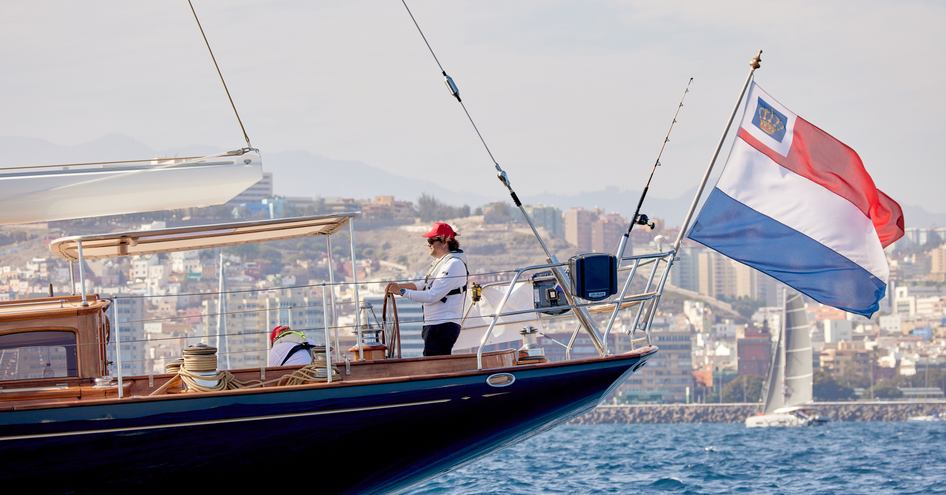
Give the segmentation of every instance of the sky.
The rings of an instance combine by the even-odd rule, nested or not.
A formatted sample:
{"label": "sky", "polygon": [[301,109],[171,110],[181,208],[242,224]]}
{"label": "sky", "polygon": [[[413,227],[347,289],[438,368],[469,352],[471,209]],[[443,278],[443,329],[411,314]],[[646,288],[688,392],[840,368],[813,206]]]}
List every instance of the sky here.
{"label": "sky", "polygon": [[[659,197],[676,197],[696,187],[718,141],[756,51],[765,50],[756,81],[789,108],[857,150],[879,187],[902,203],[945,213],[946,164],[938,147],[946,113],[946,36],[946,2],[924,1],[712,1],[408,1],[445,69],[457,80],[465,103],[524,201],[532,194],[592,191],[610,186],[639,190],[644,184],[688,78],[695,78],[650,193]],[[460,108],[444,86],[437,67],[399,1],[194,0],[253,144],[265,153],[304,150],[334,159],[361,161],[394,174],[435,181],[452,190],[476,190],[500,200],[505,197],[491,164]],[[0,136],[27,136],[65,145],[80,144],[111,134],[127,135],[155,149],[237,148],[245,145],[186,1],[46,1],[4,0],[0,6]],[[339,191],[338,196],[359,196],[357,191]],[[142,157],[102,156],[103,160]]]}

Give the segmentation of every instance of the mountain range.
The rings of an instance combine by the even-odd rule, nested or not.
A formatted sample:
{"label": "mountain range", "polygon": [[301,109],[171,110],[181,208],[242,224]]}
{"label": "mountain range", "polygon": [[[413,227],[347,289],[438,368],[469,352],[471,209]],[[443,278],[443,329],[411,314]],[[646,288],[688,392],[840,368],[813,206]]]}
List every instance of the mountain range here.
{"label": "mountain range", "polygon": [[[360,161],[335,159],[302,150],[268,152],[264,151],[264,170],[274,174],[274,191],[277,195],[313,197],[351,197],[366,198],[381,195],[393,195],[399,198],[415,200],[422,194],[432,193],[445,203],[476,206],[498,199],[495,194],[479,194],[475,192],[445,190],[442,185],[427,180],[397,175]],[[205,145],[194,145],[176,149],[156,150],[130,137],[119,134],[110,134],[91,141],[75,145],[56,144],[37,138],[13,136],[0,136],[0,166],[118,160],[217,153],[226,150],[214,149]],[[599,190],[578,192],[568,194],[548,192],[522,197],[525,203],[550,205],[563,209],[572,207],[599,208],[631,216],[641,192],[611,186]],[[648,197],[642,211],[651,217],[666,219],[671,226],[682,219],[696,189],[692,189],[675,198]],[[901,201],[908,226],[926,227],[946,226],[946,213],[934,212]]]}

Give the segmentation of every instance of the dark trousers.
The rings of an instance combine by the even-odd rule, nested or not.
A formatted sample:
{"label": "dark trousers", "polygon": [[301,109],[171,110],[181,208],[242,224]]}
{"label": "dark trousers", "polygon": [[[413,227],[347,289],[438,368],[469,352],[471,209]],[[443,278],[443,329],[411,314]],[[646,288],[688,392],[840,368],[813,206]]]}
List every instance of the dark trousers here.
{"label": "dark trousers", "polygon": [[427,356],[450,355],[453,347],[457,340],[461,329],[460,324],[449,322],[433,325],[424,325],[422,331],[422,337],[424,341],[424,348],[423,355]]}

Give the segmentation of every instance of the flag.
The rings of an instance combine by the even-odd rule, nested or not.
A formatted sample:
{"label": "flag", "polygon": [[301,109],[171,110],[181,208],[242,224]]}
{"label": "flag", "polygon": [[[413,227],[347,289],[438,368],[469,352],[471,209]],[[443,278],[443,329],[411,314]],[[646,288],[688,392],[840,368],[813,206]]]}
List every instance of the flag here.
{"label": "flag", "polygon": [[709,195],[688,237],[735,260],[759,270],[824,304],[868,317],[877,311],[886,291],[889,269],[883,249],[904,235],[904,220],[900,206],[877,188],[854,150],[790,111],[753,83],[746,101],[743,117],[725,169],[716,186]]}

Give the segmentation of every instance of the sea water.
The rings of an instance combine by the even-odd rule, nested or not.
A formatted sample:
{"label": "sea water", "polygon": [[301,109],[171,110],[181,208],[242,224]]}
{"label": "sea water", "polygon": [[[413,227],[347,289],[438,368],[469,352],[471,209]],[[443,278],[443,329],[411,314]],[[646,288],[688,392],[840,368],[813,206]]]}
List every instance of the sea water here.
{"label": "sea water", "polygon": [[441,493],[461,494],[606,493],[672,493],[695,494],[737,493],[782,494],[913,494],[946,493],[946,422],[926,423],[898,422],[882,423],[837,422],[814,428],[748,429],[739,424],[564,425],[519,444],[494,453],[460,469],[441,476],[409,492],[413,495]]}

